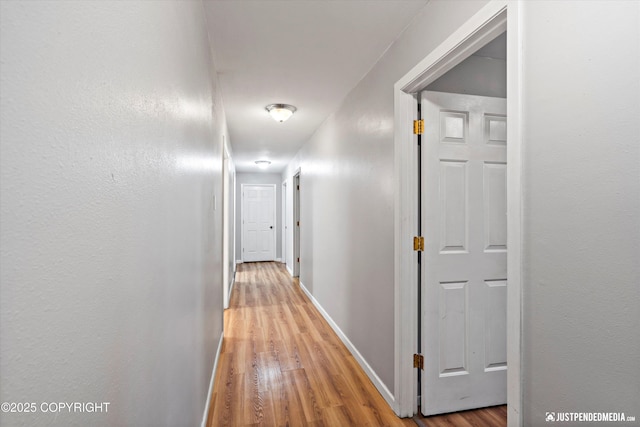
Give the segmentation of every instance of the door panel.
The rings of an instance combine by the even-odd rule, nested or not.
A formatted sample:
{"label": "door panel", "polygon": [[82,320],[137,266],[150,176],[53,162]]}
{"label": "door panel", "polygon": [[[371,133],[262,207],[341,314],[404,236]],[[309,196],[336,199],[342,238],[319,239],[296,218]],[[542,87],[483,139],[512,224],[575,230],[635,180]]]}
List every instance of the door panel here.
{"label": "door panel", "polygon": [[421,395],[421,408],[424,416],[506,403],[506,205],[506,100],[502,99],[424,91],[422,95],[422,116],[426,123],[422,140],[422,227],[425,244],[422,264],[422,346],[425,359]]}
{"label": "door panel", "polygon": [[485,353],[484,357],[485,363],[485,371],[506,369],[506,330],[507,282],[504,280],[495,280],[491,281],[485,281]]}
{"label": "door panel", "polygon": [[441,244],[441,253],[446,253],[463,252],[467,251],[467,244],[468,240],[467,231],[467,166],[466,162],[443,160],[440,163],[440,181],[441,185],[440,204],[440,217],[442,220],[440,232]]}
{"label": "door panel", "polygon": [[500,163],[484,163],[483,179],[485,188],[484,189],[484,247],[486,251],[499,251],[506,252],[507,234],[506,214],[506,164]]}
{"label": "door panel", "polygon": [[264,261],[271,261],[275,259],[275,233],[276,229],[275,210],[275,185],[242,185],[243,209],[243,228],[242,232],[243,238],[243,262]]}
{"label": "door panel", "polygon": [[443,376],[466,374],[468,365],[467,360],[468,324],[468,288],[466,282],[456,282],[452,283],[440,283],[439,298],[439,316],[441,320],[439,324],[439,344],[440,348],[439,355],[440,359],[439,374]]}

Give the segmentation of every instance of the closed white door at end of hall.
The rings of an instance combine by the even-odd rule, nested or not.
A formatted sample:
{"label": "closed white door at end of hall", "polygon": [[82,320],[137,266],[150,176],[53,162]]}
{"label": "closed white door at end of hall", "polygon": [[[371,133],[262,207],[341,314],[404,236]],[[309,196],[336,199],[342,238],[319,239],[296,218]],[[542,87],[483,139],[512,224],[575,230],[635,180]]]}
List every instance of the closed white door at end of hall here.
{"label": "closed white door at end of hall", "polygon": [[243,238],[243,262],[269,261],[273,261],[275,257],[275,185],[242,185],[243,209],[243,222],[242,226]]}

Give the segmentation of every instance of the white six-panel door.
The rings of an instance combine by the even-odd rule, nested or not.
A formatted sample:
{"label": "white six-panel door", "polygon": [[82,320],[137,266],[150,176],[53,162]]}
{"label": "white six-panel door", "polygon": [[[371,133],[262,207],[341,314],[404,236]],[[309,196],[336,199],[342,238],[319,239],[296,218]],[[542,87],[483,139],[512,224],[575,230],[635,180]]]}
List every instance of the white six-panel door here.
{"label": "white six-panel door", "polygon": [[275,207],[276,205],[275,190],[275,185],[270,184],[266,185],[252,185],[242,184],[242,220],[243,262],[268,261],[273,261],[275,258],[275,243],[276,221]]}
{"label": "white six-panel door", "polygon": [[456,411],[506,403],[506,298],[507,294],[506,137],[506,99],[424,91],[422,95],[422,118],[426,121],[422,142],[422,231],[425,241],[422,266],[422,352],[424,356],[421,397],[421,411],[425,415]]}

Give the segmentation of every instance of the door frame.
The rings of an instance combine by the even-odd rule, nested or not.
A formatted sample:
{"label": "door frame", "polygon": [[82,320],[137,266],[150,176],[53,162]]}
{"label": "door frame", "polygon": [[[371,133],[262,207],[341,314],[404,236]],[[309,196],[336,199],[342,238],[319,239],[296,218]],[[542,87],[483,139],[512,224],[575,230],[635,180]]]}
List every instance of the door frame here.
{"label": "door frame", "polygon": [[281,242],[282,240],[281,257],[282,263],[287,264],[287,248],[288,248],[286,235],[287,227],[287,214],[288,216],[287,207],[287,182],[286,180],[282,182],[281,192],[282,196],[281,198],[282,200],[282,218]]}
{"label": "door frame", "polygon": [[301,235],[300,237],[301,227],[297,223],[300,219],[300,192],[299,188],[300,184],[301,170],[297,169],[293,176],[292,184],[293,200],[293,219],[292,223],[293,229],[293,245],[292,264],[293,277],[300,277],[300,269],[301,263],[296,260],[300,257],[300,246]]}
{"label": "door frame", "polygon": [[223,196],[222,205],[223,227],[223,246],[222,251],[223,257],[222,261],[223,265],[222,272],[223,294],[223,310],[229,307],[230,292],[229,279],[230,275],[229,266],[229,221],[230,223],[229,212],[230,194],[229,190],[230,186],[229,179],[229,164],[230,160],[226,145],[226,139],[223,134],[223,163],[222,178]]}
{"label": "door frame", "polygon": [[522,426],[521,339],[522,275],[521,271],[522,217],[521,177],[522,151],[522,56],[521,15],[522,7],[519,3],[506,0],[492,0],[394,84],[394,146],[395,168],[394,263],[394,310],[395,348],[394,411],[401,417],[412,416],[418,412],[417,372],[411,362],[417,346],[418,322],[417,298],[418,274],[417,254],[413,250],[413,236],[417,235],[418,213],[417,196],[417,149],[412,123],[417,115],[417,93],[507,29],[507,116],[509,120],[507,135],[509,146],[507,153],[507,217],[508,248],[507,273],[508,285],[507,308],[507,360],[508,366],[507,383],[508,427]]}
{"label": "door frame", "polygon": [[276,207],[277,199],[277,189],[276,184],[259,184],[241,183],[241,237],[242,259],[242,263],[246,262],[244,255],[244,238],[245,230],[244,217],[245,213],[244,198],[245,187],[249,186],[258,187],[268,187],[273,188],[273,220],[272,222],[276,228],[274,230],[274,234],[272,244],[273,261],[275,260],[277,255],[276,251],[277,245],[276,246],[277,236],[277,205]]}

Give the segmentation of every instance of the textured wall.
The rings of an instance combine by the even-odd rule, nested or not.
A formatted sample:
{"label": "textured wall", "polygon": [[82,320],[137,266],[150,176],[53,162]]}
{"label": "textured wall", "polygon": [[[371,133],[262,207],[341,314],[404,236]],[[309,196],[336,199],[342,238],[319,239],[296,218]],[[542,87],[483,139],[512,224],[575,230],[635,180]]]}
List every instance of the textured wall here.
{"label": "textured wall", "polygon": [[[301,167],[301,281],[314,296],[367,361],[393,394],[394,380],[394,214],[393,85],[398,80],[487,2],[480,1],[431,1],[416,17],[412,23],[370,71],[346,97],[339,109],[325,121],[283,172],[282,179],[291,182],[297,168]],[[287,206],[292,206],[292,186],[287,186]],[[289,258],[286,264],[291,268],[293,260]],[[287,245],[293,242],[289,232]]]}
{"label": "textured wall", "polygon": [[0,402],[110,402],[109,413],[0,414],[2,426],[102,426],[113,425],[160,426],[197,425],[202,419],[215,352],[222,331],[221,236],[221,205],[221,143],[224,118],[217,93],[212,113],[212,75],[208,41],[201,2],[133,2],[1,1],[0,6],[1,75],[0,84],[1,285],[0,290]]}
{"label": "textured wall", "polygon": [[636,426],[640,420],[640,196],[640,3],[604,1],[557,1],[553,2],[524,2],[523,18],[525,66],[524,71],[524,167],[523,340],[524,426],[544,425],[545,412],[617,411],[636,416]]}

